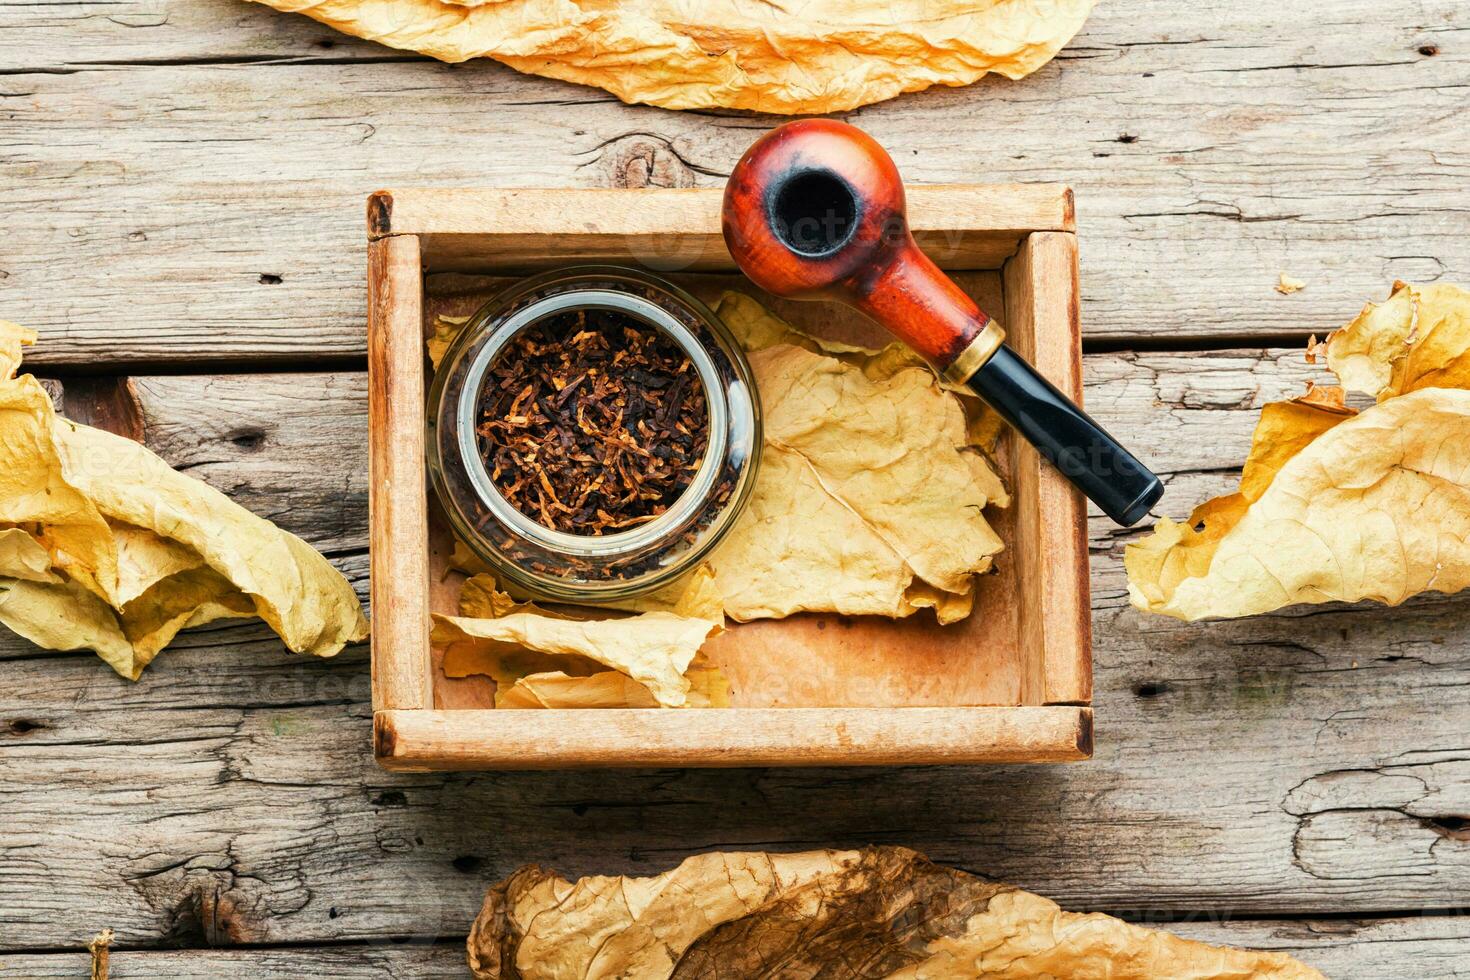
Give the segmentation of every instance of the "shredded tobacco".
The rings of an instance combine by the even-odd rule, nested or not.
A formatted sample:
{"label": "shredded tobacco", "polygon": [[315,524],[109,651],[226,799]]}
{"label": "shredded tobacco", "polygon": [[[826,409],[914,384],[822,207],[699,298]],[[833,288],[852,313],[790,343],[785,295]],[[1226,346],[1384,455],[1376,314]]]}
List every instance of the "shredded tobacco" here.
{"label": "shredded tobacco", "polygon": [[706,395],[689,356],[660,331],[615,311],[575,310],[550,317],[516,336],[492,365],[481,394],[479,433],[484,462],[497,489],[518,510],[547,528],[568,533],[599,535],[629,530],[664,513],[688,487],[706,452],[709,430]]}

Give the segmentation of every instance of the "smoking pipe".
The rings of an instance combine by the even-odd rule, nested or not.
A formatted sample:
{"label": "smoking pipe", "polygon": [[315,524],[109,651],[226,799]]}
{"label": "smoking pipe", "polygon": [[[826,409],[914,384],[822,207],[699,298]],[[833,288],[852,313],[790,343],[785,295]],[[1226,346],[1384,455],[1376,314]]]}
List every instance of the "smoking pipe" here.
{"label": "smoking pipe", "polygon": [[745,275],[766,291],[788,298],[836,300],[861,310],[905,342],[950,381],[970,387],[1116,523],[1129,527],[1141,519],[1164,492],[1160,480],[1078,407],[1004,343],[1004,331],[919,249],[908,229],[903,183],[891,158],[874,139],[852,125],[813,118],[785,124],[764,135],[744,154],[729,178],[723,201],[722,226],[728,249]]}

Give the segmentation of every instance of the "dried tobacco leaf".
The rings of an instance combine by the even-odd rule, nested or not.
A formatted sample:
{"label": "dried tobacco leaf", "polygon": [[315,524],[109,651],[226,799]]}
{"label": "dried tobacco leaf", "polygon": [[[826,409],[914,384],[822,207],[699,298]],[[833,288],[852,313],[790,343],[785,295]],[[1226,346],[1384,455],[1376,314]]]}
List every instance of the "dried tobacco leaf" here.
{"label": "dried tobacco leaf", "polygon": [[621,619],[584,620],[516,601],[498,589],[487,575],[467,580],[460,597],[461,617],[435,616],[431,640],[443,650],[442,669],[449,678],[483,674],[495,679],[497,707],[639,707],[724,706],[729,696],[722,678],[694,665],[700,647],[723,623],[719,597],[708,569],[696,574],[678,604],[671,610],[649,612]]}
{"label": "dried tobacco leaf", "polygon": [[630,0],[615,4],[567,0],[256,0],[280,10],[303,13],[343,32],[454,63],[487,56],[524,72],[601,87],[627,102],[642,102],[670,108],[734,108],[777,113],[826,113],[843,111],[935,85],[966,85],[992,71],[1016,80],[1043,66],[1080,29],[1096,0],[889,0],[813,0],[798,7],[712,0],[691,7],[673,0]]}
{"label": "dried tobacco leaf", "polygon": [[[573,676],[558,671],[526,675],[517,679],[504,694],[497,691],[496,708],[539,708],[562,709],[616,708],[655,708],[661,706],[646,686],[619,672],[605,671],[584,676]],[[691,687],[683,707],[730,707],[729,684],[723,673],[715,669],[691,668],[684,673]]]}
{"label": "dried tobacco leaf", "polygon": [[435,318],[433,326],[434,334],[426,343],[427,352],[434,370],[438,369],[443,358],[453,340],[460,334],[470,318],[469,316],[452,316],[440,315]]}
{"label": "dried tobacco leaf", "polygon": [[490,890],[467,942],[469,966],[481,980],[589,980],[632,976],[644,980],[766,976],[956,980],[1048,977],[1199,980],[1253,977],[1263,980],[1320,980],[1321,974],[1287,956],[1210,946],[1098,914],[1069,914],[1044,898],[935,864],[905,848],[885,847],[851,851],[816,851],[796,854],[708,853],[689,858],[672,871],[652,878],[588,877],[573,883],[532,865]]}
{"label": "dried tobacco leaf", "polygon": [[1278,281],[1274,288],[1279,293],[1283,295],[1291,295],[1304,289],[1307,285],[1305,281],[1282,272],[1279,275]]}
{"label": "dried tobacco leaf", "polygon": [[[367,624],[351,585],[310,546],[239,507],[218,491],[179,473],[136,442],[59,418],[44,388],[30,375],[15,376],[22,346],[35,335],[0,320],[0,535],[0,622],[38,645],[58,650],[93,649],[121,674],[133,680],[180,630],[222,618],[259,616],[295,651],[328,657],[367,635]],[[39,553],[46,555],[45,574],[38,573]],[[32,538],[32,546],[19,541],[17,533]]]}
{"label": "dried tobacco leaf", "polygon": [[1423,591],[1453,593],[1470,585],[1470,392],[1460,387],[1470,382],[1470,293],[1448,285],[1419,289],[1399,284],[1386,304],[1369,304],[1358,318],[1326,340],[1328,363],[1348,389],[1376,395],[1381,401],[1358,414],[1345,405],[1341,388],[1316,389],[1303,398],[1264,408],[1237,493],[1202,504],[1184,525],[1162,520],[1151,536],[1126,548],[1130,598],[1137,608],[1190,620],[1258,614],[1290,604],[1370,599],[1393,605]]}
{"label": "dried tobacco leaf", "polygon": [[741,294],[726,293],[716,310],[748,349],[762,400],[765,438],[761,470],[745,512],[710,560],[729,615],[738,621],[784,617],[803,610],[902,617],[924,607],[934,607],[942,623],[964,618],[970,611],[974,575],[989,569],[1002,544],[981,513],[988,504],[1005,502],[1004,489],[973,439],[976,431],[962,401],[946,390],[924,364],[899,344],[878,352],[816,342]]}
{"label": "dried tobacco leaf", "polygon": [[1328,367],[1337,374],[1347,389],[1376,397],[1380,401],[1423,388],[1470,389],[1470,293],[1455,285],[1441,284],[1417,287],[1396,282],[1390,299],[1381,305],[1368,304],[1356,320],[1329,335],[1325,343]]}

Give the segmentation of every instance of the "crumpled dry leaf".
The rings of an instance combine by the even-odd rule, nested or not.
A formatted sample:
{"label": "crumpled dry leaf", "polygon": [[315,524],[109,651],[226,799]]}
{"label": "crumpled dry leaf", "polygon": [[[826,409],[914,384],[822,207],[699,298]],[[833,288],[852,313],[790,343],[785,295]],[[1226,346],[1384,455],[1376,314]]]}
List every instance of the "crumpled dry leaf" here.
{"label": "crumpled dry leaf", "polygon": [[434,370],[438,369],[443,358],[453,340],[462,332],[471,317],[465,316],[450,316],[440,315],[435,318],[433,327],[434,335],[426,341],[427,352]]}
{"label": "crumpled dry leaf", "polygon": [[580,707],[709,706],[728,701],[722,678],[712,678],[708,670],[691,670],[701,645],[723,626],[720,597],[707,568],[693,577],[682,601],[674,608],[619,619],[585,620],[515,601],[485,575],[467,580],[460,596],[461,617],[435,615],[431,640],[443,650],[442,668],[449,678],[482,673],[495,679],[497,707]]}
{"label": "crumpled dry leaf", "polygon": [[[541,708],[564,709],[618,708],[655,708],[661,706],[646,686],[617,671],[604,671],[584,676],[572,676],[559,671],[529,674],[517,679],[503,695],[497,692],[496,708]],[[692,667],[684,675],[691,685],[683,707],[730,707],[728,681],[720,670]]]}
{"label": "crumpled dry leaf", "polygon": [[525,867],[491,890],[467,940],[469,964],[476,977],[571,980],[622,977],[656,980],[768,975],[956,980],[1050,977],[1071,978],[1214,980],[1320,980],[1322,974],[1283,954],[1214,947],[1098,914],[1067,913],[1045,898],[934,864],[907,848],[885,847],[851,851],[817,851],[793,854],[708,853],[689,858],[672,871],[652,878],[591,877],[572,883],[536,866]]}
{"label": "crumpled dry leaf", "polygon": [[1380,401],[1423,388],[1470,389],[1470,292],[1448,283],[1417,287],[1396,282],[1390,299],[1381,305],[1369,303],[1355,320],[1326,338],[1327,363],[1348,390],[1374,396]]}
{"label": "crumpled dry leaf", "polygon": [[877,352],[819,342],[794,329],[741,293],[726,293],[716,311],[748,349],[762,401],[765,443],[757,482],[744,514],[709,560],[729,616],[739,621],[784,617],[804,610],[901,617],[933,605],[942,623],[961,619],[970,612],[974,574],[988,570],[1003,544],[981,514],[985,505],[1005,501],[1004,488],[972,439],[973,431],[963,406],[913,354],[898,344]]}
{"label": "crumpled dry leaf", "polygon": [[[30,375],[15,376],[21,350],[35,335],[0,320],[0,536],[0,622],[38,645],[59,650],[93,649],[121,674],[133,679],[180,630],[225,617],[260,616],[293,651],[328,657],[367,635],[367,624],[351,585],[309,545],[244,510],[216,490],[179,473],[136,442],[59,418],[43,387]],[[38,573],[38,554],[45,554],[45,574]]]}
{"label": "crumpled dry leaf", "polygon": [[1274,288],[1279,293],[1283,295],[1291,295],[1304,289],[1307,285],[1305,281],[1282,272],[1279,275],[1278,281]]}
{"label": "crumpled dry leaf", "polygon": [[1125,554],[1131,602],[1141,609],[1187,619],[1252,615],[1290,604],[1371,599],[1393,605],[1423,591],[1456,592],[1470,585],[1470,392],[1461,388],[1470,382],[1470,293],[1448,285],[1419,289],[1398,284],[1386,304],[1369,304],[1358,318],[1326,340],[1328,364],[1349,389],[1379,396],[1380,402],[1358,414],[1345,406],[1341,388],[1316,389],[1304,398],[1264,408],[1237,493],[1202,504],[1185,525],[1162,520],[1150,537],[1128,547]]}
{"label": "crumpled dry leaf", "polygon": [[935,85],[965,85],[992,71],[1015,80],[1047,63],[1081,27],[1096,0],[900,0],[814,0],[796,8],[713,0],[691,6],[671,0],[629,0],[614,4],[567,0],[257,0],[280,10],[303,13],[344,32],[453,63],[487,56],[524,72],[601,87],[627,102],[642,102],[670,108],[734,108],[776,113],[826,113],[843,111]]}

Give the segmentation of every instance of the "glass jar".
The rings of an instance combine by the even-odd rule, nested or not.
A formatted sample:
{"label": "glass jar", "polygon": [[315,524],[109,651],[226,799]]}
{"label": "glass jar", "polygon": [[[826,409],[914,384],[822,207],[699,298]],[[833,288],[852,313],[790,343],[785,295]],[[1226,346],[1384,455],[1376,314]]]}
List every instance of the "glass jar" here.
{"label": "glass jar", "polygon": [[[728,328],[702,303],[675,285],[635,269],[610,266],[580,266],[556,270],[524,280],[482,305],[445,353],[429,391],[427,442],[431,481],[455,534],[504,581],[538,597],[567,602],[612,602],[652,592],[695,567],[732,527],[753,488],[761,442],[759,398],[748,361]],[[604,534],[579,534],[551,529],[522,512],[499,492],[486,466],[483,439],[478,430],[482,392],[494,360],[513,338],[554,316],[577,310],[612,311],[659,331],[687,355],[704,390],[709,428],[705,452],[686,489],[658,516],[630,529]]]}

